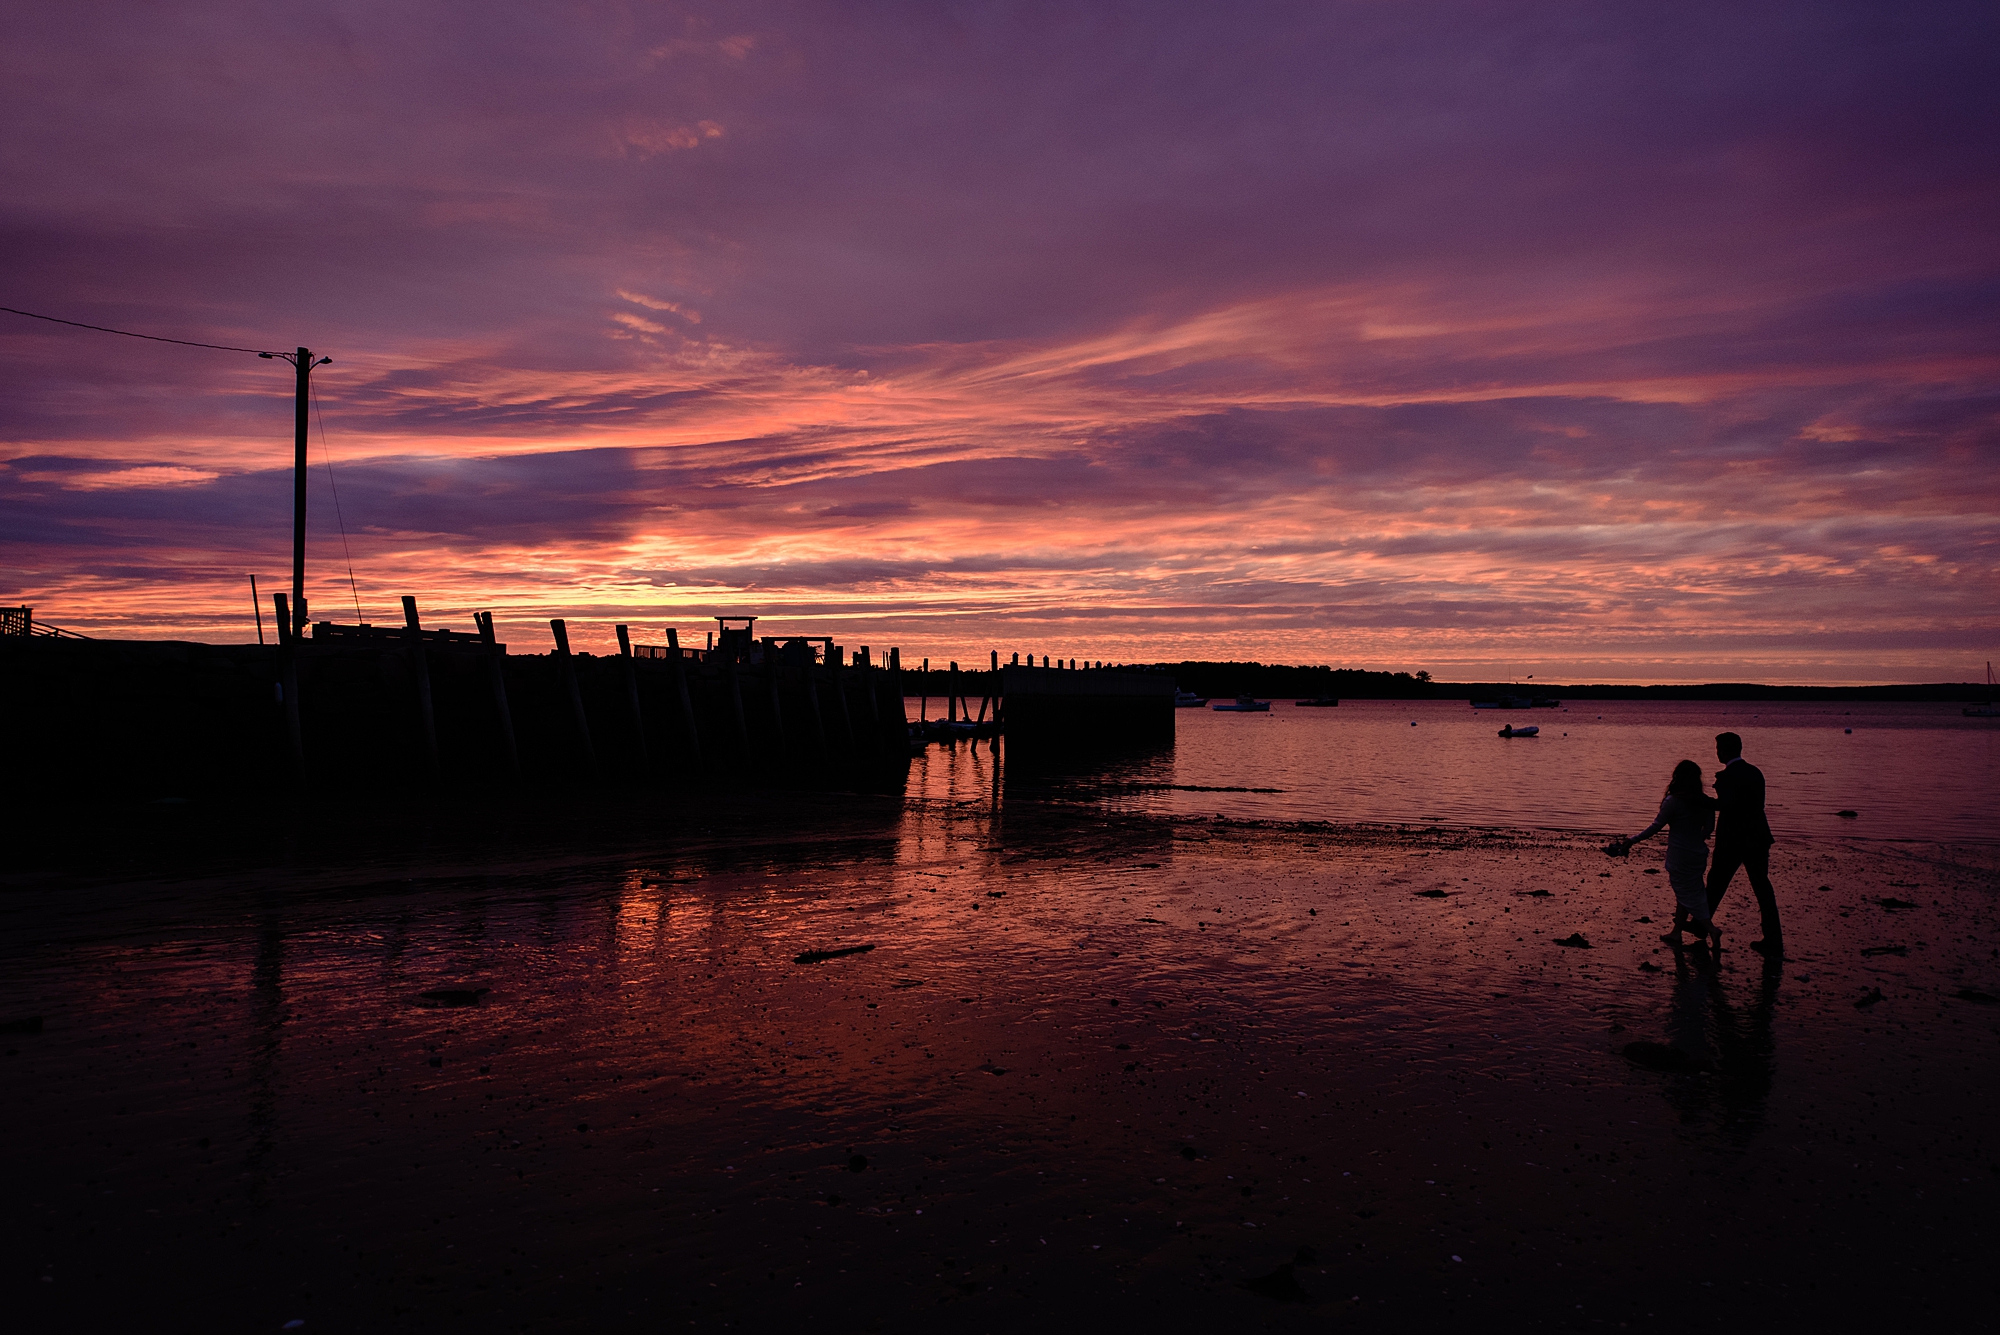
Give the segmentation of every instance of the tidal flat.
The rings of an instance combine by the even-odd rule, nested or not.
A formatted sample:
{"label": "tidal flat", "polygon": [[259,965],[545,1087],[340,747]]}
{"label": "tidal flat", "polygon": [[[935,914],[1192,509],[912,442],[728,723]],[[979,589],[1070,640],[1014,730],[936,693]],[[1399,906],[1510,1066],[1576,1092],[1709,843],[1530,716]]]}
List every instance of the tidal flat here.
{"label": "tidal flat", "polygon": [[1721,955],[1662,945],[1672,899],[1654,857],[1611,862],[1584,833],[1298,822],[811,796],[717,801],[576,826],[529,808],[355,839],[328,823],[221,862],[124,852],[9,876],[0,903],[6,1305],[31,1328],[262,1331],[674,1328],[1005,1329],[1097,1319],[1127,1328],[1418,1329],[1482,1320],[1575,1329],[1912,1320],[1932,1329],[1990,1329],[2000,1127],[2000,848],[1788,839],[1773,854],[1790,955],[1774,964],[1748,950],[1757,911],[1740,878],[1721,911]]}

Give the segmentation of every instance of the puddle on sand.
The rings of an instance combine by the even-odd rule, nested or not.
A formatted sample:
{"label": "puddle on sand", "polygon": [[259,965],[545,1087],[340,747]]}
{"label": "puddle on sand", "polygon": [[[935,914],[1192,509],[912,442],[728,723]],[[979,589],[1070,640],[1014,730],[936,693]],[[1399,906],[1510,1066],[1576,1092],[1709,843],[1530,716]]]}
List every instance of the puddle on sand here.
{"label": "puddle on sand", "polygon": [[[1705,1311],[1719,1290],[1744,1317],[1853,1312],[1852,1267],[1901,1276],[1880,1300],[1953,1306],[1990,1234],[1998,1150],[1980,1101],[1995,1086],[1997,1011],[1952,994],[2000,993],[1990,852],[1781,847],[1773,871],[1790,917],[1790,963],[1774,969],[1746,949],[1755,908],[1741,884],[1724,907],[1721,961],[1660,946],[1664,880],[1563,836],[1256,826],[1015,806],[1005,816],[912,807],[826,829],[689,837],[591,860],[477,856],[283,876],[249,873],[142,894],[21,892],[9,903],[0,1020],[41,1015],[43,1032],[4,1037],[11,1251],[38,1268],[22,1299],[53,1315],[115,1309],[125,1294],[247,1325],[306,1314],[309,1329],[380,1328],[478,1316],[537,1329],[591,1327],[622,1313],[700,1323],[827,1318],[908,1330],[958,1307],[999,1323],[1077,1315],[1393,1325],[1506,1310],[1561,1324]],[[1882,909],[1891,882],[1913,909]],[[1864,955],[1893,936],[1906,955]]]}

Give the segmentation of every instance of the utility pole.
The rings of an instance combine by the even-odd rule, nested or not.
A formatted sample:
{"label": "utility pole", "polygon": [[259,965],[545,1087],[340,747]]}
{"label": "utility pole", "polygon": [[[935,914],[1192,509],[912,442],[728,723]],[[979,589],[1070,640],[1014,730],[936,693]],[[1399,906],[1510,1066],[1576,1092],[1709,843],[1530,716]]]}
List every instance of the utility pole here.
{"label": "utility pole", "polygon": [[303,637],[307,613],[304,585],[306,538],[310,373],[314,362],[309,349],[299,346],[293,359],[296,370],[295,415],[295,457],[293,539],[293,600],[295,637]]}
{"label": "utility pole", "polygon": [[261,357],[286,360],[295,366],[296,376],[295,403],[295,460],[293,538],[293,572],[291,610],[294,637],[303,637],[308,615],[304,590],[308,456],[310,373],[315,366],[329,364],[331,357],[315,359],[307,347],[298,347],[295,354],[259,353]]}

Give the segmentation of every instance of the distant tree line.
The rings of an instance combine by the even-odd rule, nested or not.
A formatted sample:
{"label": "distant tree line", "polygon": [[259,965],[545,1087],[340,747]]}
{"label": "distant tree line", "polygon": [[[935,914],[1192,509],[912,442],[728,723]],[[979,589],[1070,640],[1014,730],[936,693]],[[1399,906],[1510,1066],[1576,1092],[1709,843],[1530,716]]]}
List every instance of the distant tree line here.
{"label": "distant tree line", "polygon": [[1184,661],[1179,663],[1151,665],[1150,669],[1172,674],[1178,688],[1209,697],[1226,698],[1241,694],[1280,698],[1429,698],[1436,693],[1428,672],[1413,673],[1339,669],[1325,665],[1286,665],[1251,662]]}
{"label": "distant tree line", "polygon": [[[1189,660],[1176,663],[1118,664],[1119,670],[1154,672],[1172,677],[1178,689],[1222,700],[1242,694],[1266,698],[1412,699],[1483,700],[1511,695],[1526,698],[1754,701],[1761,700],[1950,702],[1984,700],[1988,693],[1983,683],[1894,684],[1862,686],[1816,686],[1731,683],[1656,685],[1614,684],[1559,684],[1544,682],[1437,682],[1427,671],[1403,672],[1372,671],[1319,665],[1264,664],[1260,662]],[[952,681],[945,671],[922,672],[905,669],[905,689],[907,694],[943,695]],[[974,701],[997,686],[989,671],[962,671],[956,687]]]}
{"label": "distant tree line", "polygon": [[1860,686],[1818,686],[1729,683],[1657,685],[1615,684],[1562,685],[1542,682],[1436,682],[1428,672],[1384,672],[1316,666],[1269,665],[1256,662],[1186,661],[1149,667],[1173,675],[1179,688],[1214,698],[1244,694],[1281,699],[1329,696],[1337,698],[1487,700],[1509,695],[1526,698],[1754,701],[1758,700],[1951,702],[1985,699],[1986,691],[1980,683],[1891,684]]}

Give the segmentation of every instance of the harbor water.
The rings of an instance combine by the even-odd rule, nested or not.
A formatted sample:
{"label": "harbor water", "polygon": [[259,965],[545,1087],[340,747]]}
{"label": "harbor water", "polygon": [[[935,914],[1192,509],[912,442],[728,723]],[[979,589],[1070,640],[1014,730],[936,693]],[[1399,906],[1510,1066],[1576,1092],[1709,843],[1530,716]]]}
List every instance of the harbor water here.
{"label": "harbor water", "polygon": [[[1652,701],[1582,701],[1547,710],[1473,710],[1463,701],[1349,700],[1334,708],[1301,707],[1280,699],[1268,713],[1222,713],[1188,707],[1177,711],[1174,748],[1036,786],[1035,797],[1088,801],[1148,814],[1290,821],[1423,823],[1630,834],[1650,822],[1675,761],[1692,758],[1713,778],[1715,733],[1734,730],[1745,739],[1745,757],[1766,773],[1770,822],[1780,838],[1831,835],[1890,840],[1995,841],[2000,830],[1991,810],[2000,782],[2000,720],[1965,718],[1957,704]],[[931,747],[911,767],[911,797],[971,803],[996,799],[991,748]],[[1506,725],[1540,727],[1537,737],[1505,739],[1496,734]],[[935,718],[944,702],[934,698],[920,706]]]}

